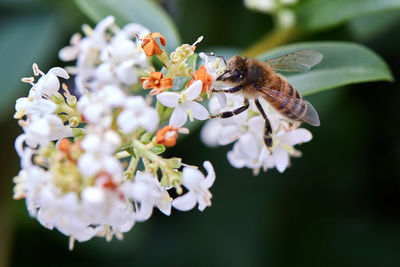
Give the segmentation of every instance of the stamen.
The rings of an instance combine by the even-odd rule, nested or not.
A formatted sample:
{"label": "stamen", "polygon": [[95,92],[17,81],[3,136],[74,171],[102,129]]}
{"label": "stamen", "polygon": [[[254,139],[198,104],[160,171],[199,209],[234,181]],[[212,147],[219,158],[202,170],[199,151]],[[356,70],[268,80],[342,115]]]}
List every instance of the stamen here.
{"label": "stamen", "polygon": [[189,132],[190,132],[188,128],[181,127],[183,128],[178,128],[178,132],[182,134],[189,134]]}
{"label": "stamen", "polygon": [[33,71],[35,76],[38,76],[40,73],[41,72],[37,64],[35,62],[32,66]]}
{"label": "stamen", "polygon": [[192,46],[192,50],[195,50],[197,44],[201,42],[202,41],[204,37],[202,36],[201,36],[192,44],[191,48]]}
{"label": "stamen", "polygon": [[25,77],[21,78],[21,81],[25,83],[28,83],[33,85],[34,79],[34,77]]}
{"label": "stamen", "polygon": [[81,39],[81,35],[80,33],[77,33],[73,34],[70,40],[70,44],[74,46],[76,46],[79,42]]}
{"label": "stamen", "polygon": [[187,111],[186,111],[188,115],[191,122],[195,121],[194,120],[193,113],[191,109],[187,109]]}
{"label": "stamen", "polygon": [[69,249],[71,252],[74,248],[75,239],[73,235],[71,235],[69,239]]}
{"label": "stamen", "polygon": [[142,42],[144,40],[142,40],[137,32],[134,33],[137,39],[138,40]]}
{"label": "stamen", "polygon": [[180,164],[185,167],[189,167],[193,168],[198,169],[198,166],[188,164],[182,163]]}
{"label": "stamen", "polygon": [[62,89],[69,95],[71,95],[70,90],[69,92],[68,86],[64,83],[62,83]]}
{"label": "stamen", "polygon": [[82,26],[82,30],[85,35],[88,36],[92,35],[94,31],[89,25],[85,24],[83,25]]}

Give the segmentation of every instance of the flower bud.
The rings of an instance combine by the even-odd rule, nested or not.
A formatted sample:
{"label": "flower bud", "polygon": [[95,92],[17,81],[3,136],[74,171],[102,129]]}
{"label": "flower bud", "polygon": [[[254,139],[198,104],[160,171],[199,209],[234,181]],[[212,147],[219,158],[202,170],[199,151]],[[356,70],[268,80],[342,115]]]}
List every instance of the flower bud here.
{"label": "flower bud", "polygon": [[75,117],[71,117],[69,120],[69,126],[72,127],[76,127],[78,126],[80,122],[78,118],[74,116]]}
{"label": "flower bud", "polygon": [[181,167],[181,165],[182,159],[180,158],[170,158],[172,159],[168,159],[168,166],[174,169],[177,169]]}

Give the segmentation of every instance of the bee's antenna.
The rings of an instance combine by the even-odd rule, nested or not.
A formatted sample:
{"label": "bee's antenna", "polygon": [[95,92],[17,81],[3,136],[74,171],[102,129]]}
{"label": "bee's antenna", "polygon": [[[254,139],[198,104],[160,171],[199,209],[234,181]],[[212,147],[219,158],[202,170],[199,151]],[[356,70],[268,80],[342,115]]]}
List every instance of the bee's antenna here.
{"label": "bee's antenna", "polygon": [[210,53],[203,53],[209,56],[211,56],[221,58],[223,59],[225,65],[227,65],[227,63],[225,57],[220,55],[217,55],[212,52]]}

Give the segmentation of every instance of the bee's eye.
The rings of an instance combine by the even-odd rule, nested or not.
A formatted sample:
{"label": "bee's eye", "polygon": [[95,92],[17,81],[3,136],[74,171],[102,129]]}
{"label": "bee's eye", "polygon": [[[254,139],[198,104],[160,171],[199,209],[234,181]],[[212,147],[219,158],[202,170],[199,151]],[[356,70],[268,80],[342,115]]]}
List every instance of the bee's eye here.
{"label": "bee's eye", "polygon": [[240,71],[238,70],[236,70],[232,73],[231,78],[233,80],[237,80],[241,78],[241,76],[242,76]]}

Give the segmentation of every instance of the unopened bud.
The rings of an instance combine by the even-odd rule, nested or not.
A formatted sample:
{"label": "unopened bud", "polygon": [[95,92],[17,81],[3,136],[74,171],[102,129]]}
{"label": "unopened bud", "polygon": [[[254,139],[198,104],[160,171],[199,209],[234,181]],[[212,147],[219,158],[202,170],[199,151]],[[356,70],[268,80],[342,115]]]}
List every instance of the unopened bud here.
{"label": "unopened bud", "polygon": [[146,133],[142,135],[140,139],[141,142],[145,144],[147,144],[151,141],[152,137],[152,134],[150,133]]}
{"label": "unopened bud", "polygon": [[57,104],[61,104],[65,103],[64,96],[59,93],[55,93],[57,94],[52,95],[50,99],[52,101]]}
{"label": "unopened bud", "polygon": [[76,117],[71,117],[69,120],[69,126],[72,127],[76,127],[78,126],[80,122],[78,118]]}
{"label": "unopened bud", "polygon": [[168,159],[168,166],[174,169],[177,169],[181,167],[181,162],[182,162],[181,158],[170,158],[172,159]]}
{"label": "unopened bud", "polygon": [[77,98],[75,96],[71,95],[69,96],[68,96],[66,100],[67,100],[67,104],[72,107],[75,107],[77,103]]}

